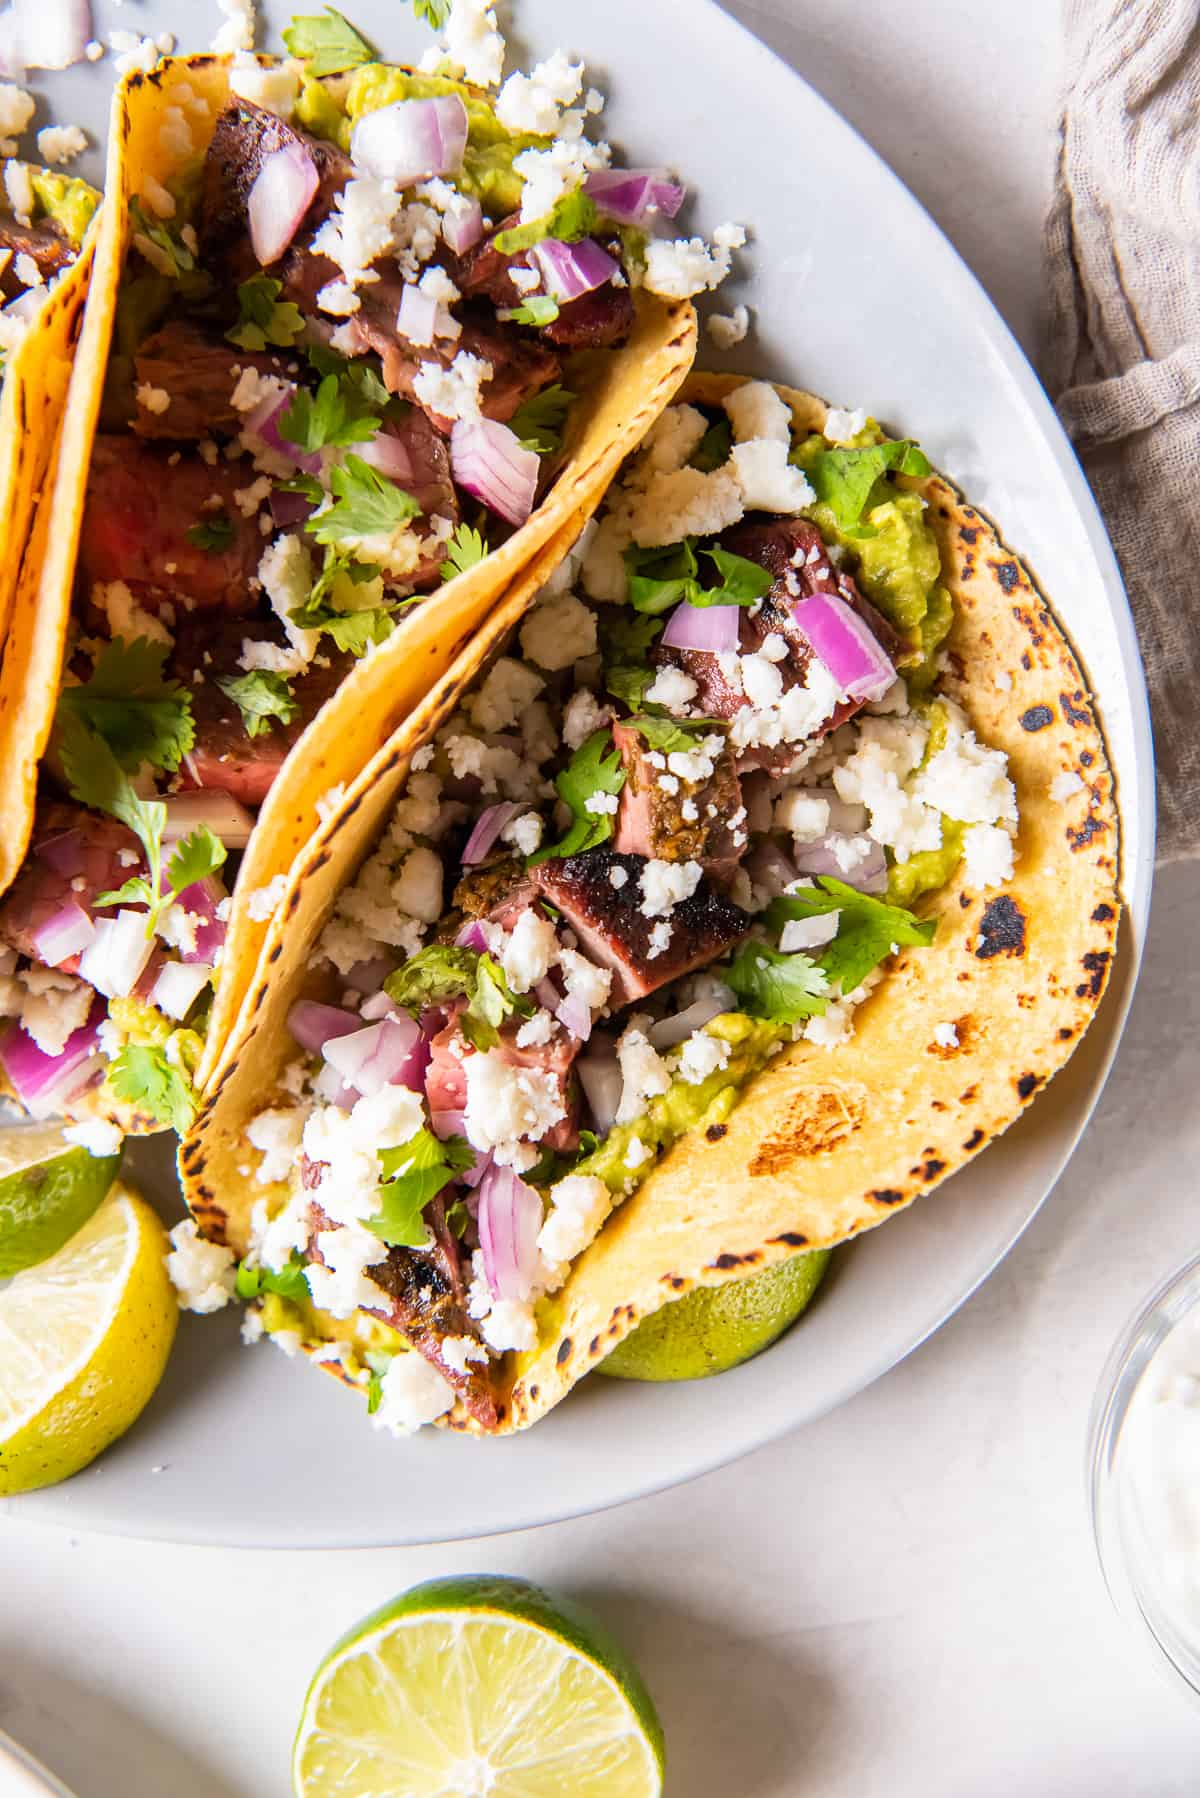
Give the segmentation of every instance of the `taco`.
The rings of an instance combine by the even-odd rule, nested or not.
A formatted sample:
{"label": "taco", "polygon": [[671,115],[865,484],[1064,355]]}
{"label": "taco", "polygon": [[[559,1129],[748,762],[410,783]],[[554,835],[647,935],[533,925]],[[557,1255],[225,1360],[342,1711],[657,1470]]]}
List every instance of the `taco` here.
{"label": "taco", "polygon": [[643,1318],[699,1284],[715,1285],[873,1228],[955,1171],[1010,1124],[1070,1055],[1104,991],[1118,923],[1118,821],[1103,740],[1077,659],[1024,567],[911,442],[886,439],[871,419],[762,382],[698,373],[656,423],[549,584],[516,589],[429,698],[377,755],[297,866],[242,1014],[180,1160],[198,1229],[236,1257],[249,1334],[279,1332],[373,1396],[377,1420],[402,1430],[426,1420],[486,1434],[523,1428],[541,1416]]}
{"label": "taco", "polygon": [[46,476],[64,406],[90,269],[92,224],[101,195],[83,180],[12,157],[4,161],[3,205],[0,209],[0,409],[0,645],[7,636],[36,496]]}
{"label": "taco", "polygon": [[[181,1127],[191,1111],[191,1082],[231,1025],[291,859],[374,749],[445,669],[528,559],[594,502],[687,373],[696,337],[691,304],[660,300],[639,280],[641,232],[626,221],[652,212],[661,183],[591,198],[585,144],[507,130],[487,96],[462,82],[383,65],[352,32],[354,72],[319,78],[325,50],[280,66],[250,57],[189,57],[128,77],[115,96],[106,218],[56,485],[25,654],[27,683],[0,758],[8,768],[9,896],[0,906],[0,938],[7,946],[0,1065],[29,1108],[105,1118],[126,1129]],[[559,192],[513,166],[530,148],[558,169]]]}

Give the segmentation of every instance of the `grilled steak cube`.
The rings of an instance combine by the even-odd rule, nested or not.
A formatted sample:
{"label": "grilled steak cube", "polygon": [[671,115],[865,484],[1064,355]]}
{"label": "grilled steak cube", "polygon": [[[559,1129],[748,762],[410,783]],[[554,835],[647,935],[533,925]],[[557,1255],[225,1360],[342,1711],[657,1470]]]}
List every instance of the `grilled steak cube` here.
{"label": "grilled steak cube", "polygon": [[249,236],[247,207],[249,194],[267,156],[289,146],[303,146],[318,168],[318,187],[302,222],[300,231],[312,233],[331,211],[336,196],[351,175],[351,160],[336,146],[312,136],[246,100],[237,98],[220,115],[204,161],[199,224],[200,262],[232,296],[233,286],[260,271]]}
{"label": "grilled steak cube", "polygon": [[453,905],[471,917],[489,920],[511,930],[520,914],[537,896],[535,885],[525,874],[523,863],[514,856],[506,856],[473,869],[462,876],[454,890]]}
{"label": "grilled steak cube", "polygon": [[[170,452],[121,435],[101,435],[94,441],[79,554],[80,585],[86,602],[94,583],[123,581],[150,610],[165,601],[189,600],[195,607],[247,612],[256,604],[256,571],[265,544],[255,517],[243,518],[233,494],[256,479],[252,468],[220,461],[210,468],[200,457]],[[233,527],[227,546],[209,549],[188,540],[188,529],[223,518]]]}
{"label": "grilled steak cube", "polygon": [[612,728],[613,742],[620,754],[626,777],[615,825],[614,848],[620,853],[677,862],[699,861],[708,877],[722,885],[734,875],[747,841],[739,781],[732,752],[724,747],[709,778],[697,781],[682,778],[651,762],[647,745],[642,735],[626,721],[618,721]]}
{"label": "grilled steak cube", "polygon": [[[557,318],[538,330],[547,341],[568,349],[606,347],[625,341],[632,327],[635,314],[630,288],[608,283],[576,300],[561,304]],[[484,297],[501,309],[518,308],[528,296],[511,279],[510,268],[530,266],[526,252],[506,254],[495,247],[495,236],[519,222],[517,213],[501,221],[461,257],[447,257],[448,271],[463,297]],[[601,246],[620,263],[623,258],[619,239],[605,239]]]}
{"label": "grilled steak cube", "polygon": [[617,287],[610,281],[595,290],[561,306],[557,318],[541,328],[543,337],[557,346],[572,350],[614,347],[627,341],[636,315],[630,287]]}
{"label": "grilled steak cube", "polygon": [[44,281],[48,282],[73,262],[76,252],[57,226],[45,219],[24,226],[11,216],[0,217],[0,248],[10,252],[0,273],[0,293],[5,301],[14,299],[27,290],[27,284],[20,279],[15,268],[17,256],[28,255],[36,265]]}
{"label": "grilled steak cube", "polygon": [[[244,640],[269,641],[284,647],[283,629],[272,619],[269,625],[239,618],[217,619],[196,613],[179,618],[169,668],[191,696],[195,740],[180,769],[181,790],[208,789],[227,791],[253,810],[261,805],[291,748],[355,662],[351,655],[331,650],[304,672],[289,679],[292,696],[301,709],[287,725],[275,719],[257,736],[249,737],[239,707],[217,684],[217,677],[243,675],[239,662]],[[198,683],[193,678],[198,671],[203,677]]]}
{"label": "grilled steak cube", "polygon": [[[749,915],[701,883],[692,895],[674,907],[666,920],[648,917],[641,911],[645,858],[604,848],[540,863],[532,872],[537,889],[558,910],[578,938],[582,951],[593,961],[612,970],[614,978],[610,1006],[630,1003],[716,959],[748,932],[752,921]],[[651,935],[665,921],[670,933],[666,946],[659,948]]]}
{"label": "grilled steak cube", "polygon": [[[0,904],[0,940],[34,962],[41,962],[35,934],[72,901],[89,911],[98,893],[118,889],[131,875],[144,870],[144,855],[135,835],[119,822],[70,803],[51,801],[38,804],[30,849],[18,876]],[[78,969],[78,954],[59,964],[61,972],[73,973]],[[122,852],[135,859],[122,861]]]}
{"label": "grilled steak cube", "polygon": [[[131,427],[139,436],[195,443],[203,438],[236,436],[245,422],[245,415],[234,408],[231,397],[241,371],[247,367],[285,379],[294,359],[273,353],[249,353],[210,333],[192,319],[176,318],[142,342],[134,356],[136,413]],[[166,392],[171,402],[163,412],[151,411],[144,403],[140,393],[142,386]]]}

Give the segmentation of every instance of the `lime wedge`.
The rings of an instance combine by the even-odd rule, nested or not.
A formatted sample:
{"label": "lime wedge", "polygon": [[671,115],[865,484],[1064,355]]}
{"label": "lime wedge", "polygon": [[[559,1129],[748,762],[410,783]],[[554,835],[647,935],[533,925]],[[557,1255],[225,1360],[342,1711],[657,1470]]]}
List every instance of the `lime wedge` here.
{"label": "lime wedge", "polygon": [[154,1392],[166,1363],[177,1323],[177,1302],[164,1265],[170,1242],[154,1210],[120,1183],[69,1243],[50,1259],[18,1275],[0,1294],[0,1497],[56,1483],[79,1471],[129,1428]]}
{"label": "lime wedge", "polygon": [[647,1317],[599,1366],[597,1371],[618,1378],[655,1382],[689,1380],[722,1373],[752,1358],[776,1340],[806,1308],[826,1272],[831,1250],[800,1253],[760,1272],[713,1287],[699,1287]]}
{"label": "lime wedge", "polygon": [[116,1176],[121,1156],[92,1156],[85,1148],[66,1144],[56,1123],[0,1129],[0,1278],[9,1277],[44,1260],[60,1249],[97,1209]]}
{"label": "lime wedge", "polygon": [[522,1580],[471,1575],[431,1581],[416,1587],[363,1620],[328,1653],[309,1688],[294,1747],[293,1773],[296,1798],[361,1798],[365,1793],[412,1798],[655,1798],[662,1792],[663,1738],[655,1710],[636,1670],[599,1624],[573,1606]]}

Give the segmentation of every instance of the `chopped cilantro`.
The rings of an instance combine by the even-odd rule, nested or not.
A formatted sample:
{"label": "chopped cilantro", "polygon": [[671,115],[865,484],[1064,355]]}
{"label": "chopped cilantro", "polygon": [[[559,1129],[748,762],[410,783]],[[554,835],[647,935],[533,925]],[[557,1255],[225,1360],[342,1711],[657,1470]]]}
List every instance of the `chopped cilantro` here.
{"label": "chopped cilantro", "polygon": [[814,490],[818,502],[828,504],[840,529],[848,531],[858,525],[864,511],[872,501],[872,492],[878,480],[889,470],[919,477],[929,476],[932,467],[917,444],[911,440],[894,440],[867,447],[822,449],[804,459],[802,464]]}
{"label": "chopped cilantro", "polygon": [[[147,258],[158,272],[170,278],[176,278],[193,273],[196,269],[195,257],[181,236],[174,232],[163,222],[149,217],[143,207],[139,196],[133,194],[129,201],[130,222],[135,242],[139,236],[157,251],[157,256]],[[137,245],[144,256],[146,251]]]}
{"label": "chopped cilantro", "polygon": [[369,1372],[366,1388],[367,1414],[374,1414],[381,1406],[383,1395],[383,1378],[394,1357],[379,1352],[367,1351],[363,1358]]}
{"label": "chopped cilantro", "polygon": [[361,657],[369,647],[386,641],[396,626],[392,612],[388,607],[375,607],[341,613],[328,607],[306,616],[305,628],[314,628],[326,632],[339,650]]}
{"label": "chopped cilantro", "polygon": [[133,876],[118,889],[98,894],[93,904],[103,906],[143,903],[148,909],[146,936],[152,936],[162,911],[189,887],[205,879],[223,867],[227,853],[224,845],[204,823],[178,841],[167,863],[165,887],[162,876],[160,832],[165,821],[165,807],[158,803],[162,815],[157,837],[151,841],[143,838],[150,876]]}
{"label": "chopped cilantro", "polygon": [[749,606],[766,595],[772,584],[772,574],[759,564],[716,546],[698,552],[712,561],[721,580],[709,588],[700,584],[694,537],[686,537],[679,544],[650,548],[629,547],[624,553],[627,576],[627,595],[636,611],[659,616],[682,600],[696,607],[732,604]]}
{"label": "chopped cilantro", "polygon": [[623,722],[640,733],[651,749],[665,754],[693,751],[699,741],[721,727],[717,721],[706,718],[680,720],[661,710],[638,713]]}
{"label": "chopped cilantro", "polygon": [[465,1201],[459,1199],[454,1201],[446,1208],[445,1219],[447,1226],[458,1239],[462,1239],[471,1220],[471,1212]]}
{"label": "chopped cilantro", "polygon": [[291,347],[303,328],[303,319],[297,306],[291,302],[279,302],[282,282],[265,274],[259,274],[238,285],[240,324],[226,333],[228,341],[249,352],[262,352],[269,345],[281,348]]}
{"label": "chopped cilantro", "polygon": [[501,320],[540,328],[555,321],[559,315],[559,304],[552,295],[530,295],[517,307],[500,310],[497,315]]}
{"label": "chopped cilantro", "polygon": [[614,835],[614,814],[607,811],[592,812],[587,809],[587,801],[595,795],[617,796],[622,792],[626,778],[619,753],[613,747],[610,729],[604,727],[594,732],[584,741],[555,781],[556,790],[573,815],[573,822],[566,835],[558,844],[542,849],[529,859],[530,866],[551,857],[564,857],[597,847]]}
{"label": "chopped cilantro", "polygon": [[426,1128],[421,1128],[405,1144],[378,1152],[384,1184],[380,1188],[381,1210],[367,1221],[367,1227],[390,1246],[421,1247],[428,1241],[428,1232],[422,1217],[425,1206],[455,1177],[475,1164],[475,1152],[463,1138],[453,1136],[443,1141]]}
{"label": "chopped cilantro", "polygon": [[111,1064],[107,1077],[107,1085],[116,1097],[147,1113],[157,1121],[182,1134],[190,1124],[194,1115],[196,1102],[191,1083],[184,1071],[168,1061],[165,1046],[126,1044]]}
{"label": "chopped cilantro", "polygon": [[657,671],[651,667],[618,665],[606,670],[606,689],[621,701],[632,711],[637,712],[644,703],[646,690],[653,684]]}
{"label": "chopped cilantro", "polygon": [[563,428],[568,410],[576,395],[556,383],[533,395],[520,406],[509,421],[509,428],[515,432],[523,448],[535,450],[539,455],[554,454],[562,445]]}
{"label": "chopped cilantro", "polygon": [[791,1023],[825,1011],[828,1002],[829,982],[823,969],[805,953],[785,954],[758,940],[751,940],[742,944],[732,962],[722,975],[725,982],[739,998],[742,1006],[750,1015],[783,1023]]}
{"label": "chopped cilantro", "polygon": [[226,513],[217,511],[186,530],[185,535],[189,543],[211,553],[220,553],[228,549],[233,539],[235,527]]}
{"label": "chopped cilantro", "polygon": [[574,242],[589,236],[598,228],[600,215],[595,202],[579,187],[561,197],[549,213],[537,220],[499,232],[493,240],[496,249],[506,256],[526,249],[550,237],[562,242]]}
{"label": "chopped cilantro", "polygon": [[437,32],[443,29],[449,17],[451,0],[412,0],[414,14],[416,18],[424,20]]}
{"label": "chopped cilantro", "polygon": [[600,607],[599,629],[606,661],[640,663],[647,656],[664,627],[664,620],[652,615],[640,615],[614,606]]}
{"label": "chopped cilantro", "polygon": [[282,33],[289,54],[307,61],[309,75],[316,78],[344,72],[375,60],[376,54],[372,47],[338,11],[326,5],[325,15],[297,15]]}
{"label": "chopped cilantro", "polygon": [[304,389],[297,390],[288,408],[278,418],[279,435],[306,453],[314,453],[328,446],[343,447],[370,440],[379,430],[379,419],[358,385],[331,373],[322,378],[314,395]]}
{"label": "chopped cilantro", "polygon": [[417,1018],[425,1007],[465,995],[469,1002],[459,1021],[464,1034],[476,1049],[485,1050],[495,1046],[499,1039],[499,1027],[509,1015],[532,1016],[532,1001],[513,993],[502,968],[490,955],[455,945],[431,944],[417,953],[385,980],[385,989],[391,998]]}
{"label": "chopped cilantro", "polygon": [[927,945],[933,941],[937,926],[936,919],[918,920],[911,912],[861,892],[832,877],[823,877],[818,885],[778,896],[764,916],[768,930],[779,932],[787,922],[837,912],[840,921],[837,935],[816,956],[830,983],[839,986],[843,996],[853,992],[880,962],[900,945]]}
{"label": "chopped cilantro", "polygon": [[[145,763],[172,773],[195,742],[190,693],[178,681],[163,677],[168,645],[141,636],[129,642],[118,636],[101,649],[88,681],[61,689],[57,713],[60,729],[68,718],[102,739],[121,770],[132,773]],[[100,801],[99,809],[110,809]]]}
{"label": "chopped cilantro", "polygon": [[245,1261],[238,1264],[235,1279],[237,1296],[244,1300],[251,1300],[265,1293],[272,1293],[293,1303],[302,1303],[310,1299],[311,1295],[304,1270],[306,1264],[294,1252],[282,1269],[274,1270],[262,1265],[251,1265]]}
{"label": "chopped cilantro", "polygon": [[396,530],[420,513],[420,506],[414,497],[357,456],[346,455],[344,465],[330,468],[329,479],[333,503],[308,519],[304,528],[320,543],[328,545],[353,537],[361,538],[379,534],[390,537]]}
{"label": "chopped cilantro", "polygon": [[721,418],[709,426],[696,449],[691,456],[689,465],[703,472],[711,472],[722,466],[729,460],[732,450],[732,432],[729,418]]}
{"label": "chopped cilantro", "polygon": [[254,738],[271,729],[273,719],[287,725],[299,714],[300,708],[286,679],[278,673],[265,670],[253,670],[240,676],[217,676],[214,683],[239,708],[248,737]]}
{"label": "chopped cilantro", "polygon": [[449,580],[485,559],[489,552],[489,547],[481,532],[465,524],[459,524],[446,545],[446,556],[441,569],[441,576],[444,581]]}

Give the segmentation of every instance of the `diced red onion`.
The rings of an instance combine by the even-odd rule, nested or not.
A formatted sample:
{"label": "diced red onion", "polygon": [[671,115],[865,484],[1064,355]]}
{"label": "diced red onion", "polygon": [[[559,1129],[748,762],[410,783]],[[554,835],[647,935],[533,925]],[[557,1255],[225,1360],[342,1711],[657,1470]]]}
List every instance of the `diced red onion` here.
{"label": "diced red onion", "polygon": [[603,1137],[614,1123],[620,1102],[623,1084],[623,1076],[615,1054],[600,1052],[578,1058],[576,1066],[596,1130]]}
{"label": "diced red onion", "polygon": [[334,1038],[356,1032],[360,1029],[360,1020],[353,1013],[343,1009],[310,1001],[300,1001],[292,1006],[287,1019],[288,1030],[298,1044],[307,1051],[314,1053],[322,1052],[326,1042]]}
{"label": "diced red onion", "polygon": [[82,873],[86,863],[86,845],[81,831],[75,827],[66,831],[58,832],[34,845],[34,853],[64,879],[70,880]]}
{"label": "diced red onion", "polygon": [[462,852],[461,861],[463,866],[474,865],[484,860],[504,827],[518,811],[518,806],[512,802],[502,802],[486,808],[477,821]]}
{"label": "diced red onion", "polygon": [[[315,508],[313,503],[302,494],[275,487],[268,500],[273,522],[283,530],[307,520]],[[370,445],[364,444],[357,447],[364,450]]]}
{"label": "diced red onion", "polygon": [[356,1089],[345,1084],[336,1069],[325,1063],[313,1083],[313,1092],[323,1103],[337,1107],[345,1111],[350,1111],[360,1096]]}
{"label": "diced red onion", "polygon": [[548,238],[533,245],[530,253],[540,269],[546,290],[561,303],[568,303],[604,285],[620,270],[620,265],[594,240],[586,238],[574,243]]}
{"label": "diced red onion", "polygon": [[483,219],[481,206],[477,199],[472,198],[465,204],[458,204],[444,216],[442,228],[444,240],[455,255],[463,255],[478,242],[483,233]]}
{"label": "diced red onion", "polygon": [[[396,963],[392,957],[381,955],[355,964],[350,968],[345,977],[345,985],[361,993],[380,996],[379,992],[388,976],[395,970]],[[393,1003],[389,998],[388,1005],[392,1007]]]}
{"label": "diced red onion", "polygon": [[178,952],[182,961],[189,962],[204,962],[214,965],[225,941],[226,924],[218,915],[218,909],[228,898],[225,888],[217,877],[210,876],[179,891],[175,903],[196,922],[194,945],[181,947]]}
{"label": "diced red onion", "polygon": [[867,702],[880,699],[896,679],[893,664],[865,623],[852,608],[836,595],[821,593],[793,604],[791,609],[794,620],[814,653],[827,669],[841,691],[852,699]]}
{"label": "diced red onion", "polygon": [[351,1033],[328,1039],[323,1050],[325,1060],[336,1069],[344,1081],[365,1096],[372,1096],[391,1083],[407,1083],[400,1079],[420,1038],[417,1023],[406,1014],[399,1017],[389,1016]]}
{"label": "diced red onion", "polygon": [[646,1035],[652,1046],[660,1052],[684,1042],[713,1019],[733,1008],[734,995],[726,989],[723,993],[697,1001],[683,1011],[660,1020],[649,1028]]}
{"label": "diced red onion", "polygon": [[[461,1183],[474,1193],[484,1180],[494,1164],[492,1151],[483,1152],[476,1149],[474,1162],[471,1167],[462,1171],[458,1177]],[[474,1207],[474,1213],[477,1217],[478,1202],[474,1197],[469,1201]]]}
{"label": "diced red onion", "polygon": [[13,0],[12,12],[15,32],[14,48],[27,68],[59,70],[72,66],[84,57],[85,47],[92,35],[92,19],[88,0]]}
{"label": "diced red onion", "polygon": [[513,525],[519,526],[527,520],[533,507],[541,461],[536,451],[523,449],[517,436],[508,426],[489,419],[455,421],[451,436],[451,458],[454,480],[461,486]]}
{"label": "diced red onion", "polygon": [[432,1133],[443,1141],[454,1135],[462,1136],[465,1132],[465,1112],[461,1110],[436,1110],[431,1107],[430,1115]]}
{"label": "diced red onion", "polygon": [[409,282],[404,285],[396,322],[399,333],[415,346],[426,347],[433,344],[439,302],[431,295],[424,292],[415,283]]}
{"label": "diced red onion", "polygon": [[247,199],[248,225],[253,249],[260,266],[266,267],[276,262],[288,248],[301,224],[319,185],[319,177],[315,162],[305,146],[296,139],[269,153],[263,160]]}
{"label": "diced red onion", "polygon": [[123,908],[113,917],[96,918],[92,940],[79,959],[79,975],[106,997],[125,997],[132,993],[152,953],[154,940],[146,935],[146,912]]}
{"label": "diced red onion", "polygon": [[133,997],[149,1002],[155,985],[168,959],[166,954],[160,947],[155,947],[146,966],[133,991]]}
{"label": "diced red onion", "polygon": [[402,1086],[420,1095],[424,1094],[426,1077],[432,1060],[432,1049],[430,1040],[423,1034],[419,1032],[407,1057],[389,1084]]}
{"label": "diced red onion", "polygon": [[531,1295],[538,1260],[537,1241],[543,1218],[543,1203],[537,1191],[522,1181],[512,1168],[491,1165],[479,1187],[478,1227],[486,1277],[495,1300],[527,1301]]}
{"label": "diced red onion", "polygon": [[205,824],[227,849],[241,849],[247,845],[254,823],[253,815],[228,792],[215,789],[204,790],[169,796],[166,800],[167,819],[163,832],[163,843],[172,843]]}
{"label": "diced red onion", "polygon": [[175,1019],[183,1020],[199,995],[211,981],[214,970],[206,964],[166,961],[160,972],[150,994],[150,1002]]}
{"label": "diced red onion", "polygon": [[755,886],[761,889],[771,898],[775,898],[797,878],[798,870],[793,862],[778,844],[768,839],[755,847],[745,861],[746,870]]}
{"label": "diced red onion", "polygon": [[91,916],[72,898],[57,912],[33,931],[33,940],[39,960],[52,968],[59,966],[88,947],[95,934],[95,925]]}
{"label": "diced red onion", "polygon": [[882,894],[887,888],[888,874],[885,853],[881,845],[873,843],[864,860],[848,872],[844,871],[827,837],[817,842],[797,845],[793,857],[797,873],[801,876],[832,876],[859,891],[874,895]]}
{"label": "diced red onion", "polygon": [[400,188],[433,176],[456,174],[461,170],[468,132],[468,115],[460,96],[452,95],[397,101],[361,116],[353,128],[350,153],[356,167],[378,178],[394,180]]}
{"label": "diced red onion", "polygon": [[413,480],[414,472],[411,455],[407,447],[399,438],[389,431],[381,430],[369,441],[355,446],[355,452],[367,463],[389,478],[403,485]]}
{"label": "diced red onion", "polygon": [[740,608],[735,605],[717,605],[709,607],[696,607],[685,601],[678,605],[669,618],[660,640],[662,647],[704,651],[715,654],[736,652],[739,644]]}
{"label": "diced red onion", "polygon": [[487,942],[479,919],[472,919],[460,929],[455,938],[455,946],[468,948],[481,953],[485,952],[487,948]]}
{"label": "diced red onion", "polygon": [[19,1101],[34,1118],[56,1116],[101,1070],[101,1059],[98,1054],[98,1029],[107,1008],[97,1000],[87,1021],[70,1035],[59,1056],[49,1056],[42,1051],[27,1032],[15,1024],[0,1040],[0,1062]]}
{"label": "diced red onion", "polygon": [[403,1009],[384,991],[376,991],[364,1001],[360,1008],[360,1016],[372,1022],[377,1021],[386,1016],[400,1016]]}
{"label": "diced red onion", "polygon": [[243,433],[257,438],[268,448],[310,475],[318,475],[323,467],[322,456],[317,452],[303,453],[279,430],[279,419],[290,406],[296,390],[291,386],[283,392],[270,394],[247,416],[243,426]]}
{"label": "diced red onion", "polygon": [[539,1005],[552,1012],[556,1012],[562,998],[558,988],[547,975],[537,982],[532,989],[534,995]]}
{"label": "diced red onion", "polygon": [[592,1029],[592,1015],[591,1008],[587,1001],[579,995],[569,991],[553,1008],[556,1016],[563,1027],[580,1042],[588,1042]]}
{"label": "diced red onion", "polygon": [[662,169],[609,168],[595,171],[588,176],[584,185],[586,194],[594,200],[602,213],[622,223],[641,226],[658,216],[673,218],[682,204],[686,190]]}

